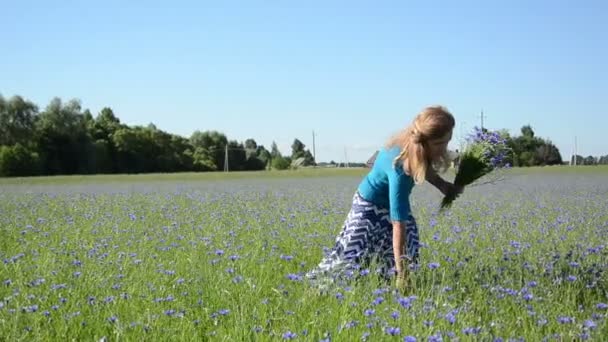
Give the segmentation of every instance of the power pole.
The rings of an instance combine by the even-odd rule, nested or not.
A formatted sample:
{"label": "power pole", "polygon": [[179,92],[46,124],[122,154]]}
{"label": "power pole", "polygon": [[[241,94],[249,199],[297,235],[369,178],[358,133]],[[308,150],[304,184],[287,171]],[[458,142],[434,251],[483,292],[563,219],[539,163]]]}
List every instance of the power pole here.
{"label": "power pole", "polygon": [[315,143],[315,133],[313,129],[312,133],[313,149],[313,154],[314,164],[316,167],[317,162],[316,158]]}
{"label": "power pole", "polygon": [[482,108],[480,117],[481,121],[481,128],[483,131],[484,127],[484,113]]}
{"label": "power pole", "polygon": [[577,163],[577,138],[575,135],[574,148],[574,164],[576,167]]}
{"label": "power pole", "polygon": [[346,147],[344,147],[344,151],[345,159],[346,168],[349,168],[349,164],[347,155],[347,151]]}
{"label": "power pole", "polygon": [[225,150],[225,156],[224,171],[227,172],[229,171],[229,167],[228,150],[228,145],[226,145]]}

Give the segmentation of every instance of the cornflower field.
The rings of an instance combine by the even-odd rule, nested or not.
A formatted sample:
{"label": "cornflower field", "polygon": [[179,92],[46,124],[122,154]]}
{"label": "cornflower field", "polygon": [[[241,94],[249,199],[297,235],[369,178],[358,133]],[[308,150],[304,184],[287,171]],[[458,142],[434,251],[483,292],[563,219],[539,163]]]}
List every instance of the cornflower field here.
{"label": "cornflower field", "polygon": [[437,214],[442,195],[428,184],[416,187],[410,200],[421,231],[421,264],[411,272],[413,289],[403,294],[374,276],[374,268],[358,270],[357,279],[320,293],[302,277],[331,249],[350,207],[352,196],[365,170],[300,171],[234,174],[64,177],[0,180],[0,341],[96,340],[107,341],[524,341],[604,340],[608,334],[608,274],[608,168],[511,169],[502,182],[468,188],[445,214]]}

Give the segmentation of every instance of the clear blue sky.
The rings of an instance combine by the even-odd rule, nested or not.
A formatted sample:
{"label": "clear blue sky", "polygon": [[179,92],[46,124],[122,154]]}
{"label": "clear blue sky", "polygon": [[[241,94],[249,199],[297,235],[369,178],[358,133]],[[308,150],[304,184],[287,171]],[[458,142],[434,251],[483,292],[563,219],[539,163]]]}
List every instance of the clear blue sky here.
{"label": "clear blue sky", "polygon": [[195,130],[218,130],[239,141],[251,137],[268,147],[274,139],[284,153],[289,153],[292,140],[297,137],[312,148],[312,129],[317,133],[317,160],[343,160],[346,146],[349,161],[363,161],[393,133],[405,126],[421,108],[432,103],[446,105],[458,118],[454,148],[461,133],[477,125],[482,107],[487,117],[486,126],[493,129],[505,128],[516,134],[523,124],[530,124],[539,136],[552,139],[567,159],[577,134],[580,155],[608,154],[608,144],[603,137],[608,127],[608,2],[604,1],[409,1],[218,1],[210,2],[188,1],[11,1],[2,3],[0,70],[0,92],[5,98],[19,93],[44,108],[53,97],[80,99],[94,114],[107,105],[127,124],[153,124],[172,133],[188,136]]}

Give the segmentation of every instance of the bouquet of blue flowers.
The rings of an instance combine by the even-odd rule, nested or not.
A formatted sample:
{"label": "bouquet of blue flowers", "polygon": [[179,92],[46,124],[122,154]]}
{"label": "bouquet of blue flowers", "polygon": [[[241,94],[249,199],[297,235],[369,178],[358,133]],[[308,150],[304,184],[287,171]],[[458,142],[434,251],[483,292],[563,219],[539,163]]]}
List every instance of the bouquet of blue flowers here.
{"label": "bouquet of blue flowers", "polygon": [[[463,188],[473,183],[479,179],[498,169],[505,168],[509,168],[510,164],[505,161],[511,151],[507,144],[507,141],[497,132],[490,132],[476,127],[473,134],[470,135],[467,140],[468,144],[461,153],[454,181],[454,185]],[[451,192],[444,197],[441,204],[441,210],[450,207],[453,201],[458,197],[458,193]]]}

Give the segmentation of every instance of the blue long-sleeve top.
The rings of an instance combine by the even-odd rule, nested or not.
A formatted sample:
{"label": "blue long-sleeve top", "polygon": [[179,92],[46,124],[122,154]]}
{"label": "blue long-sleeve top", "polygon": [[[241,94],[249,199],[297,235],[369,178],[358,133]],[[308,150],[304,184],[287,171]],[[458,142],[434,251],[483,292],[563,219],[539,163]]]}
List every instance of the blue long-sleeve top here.
{"label": "blue long-sleeve top", "polygon": [[358,187],[359,194],[365,199],[381,207],[388,209],[390,213],[390,219],[393,221],[405,221],[411,214],[411,209],[409,197],[415,184],[413,178],[405,173],[401,163],[394,164],[394,159],[400,154],[400,147],[392,147],[390,148],[382,148],[378,153],[369,173],[363,178]]}

